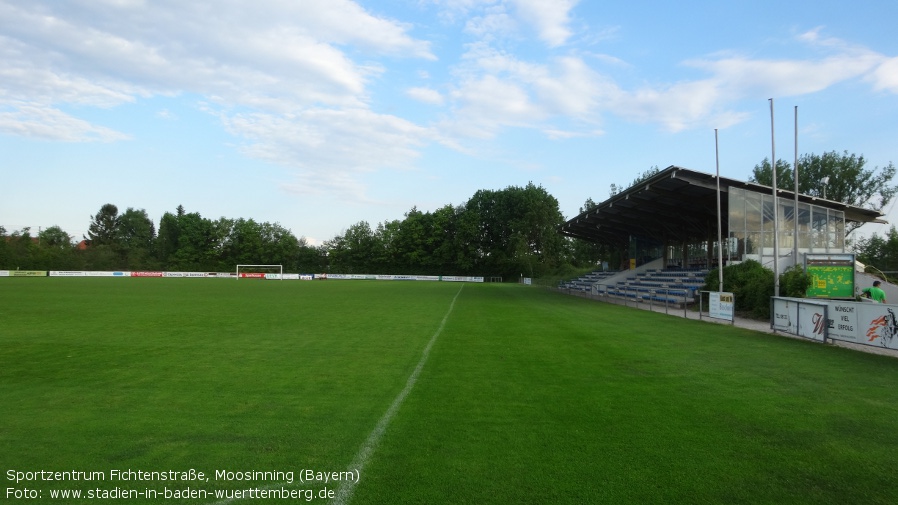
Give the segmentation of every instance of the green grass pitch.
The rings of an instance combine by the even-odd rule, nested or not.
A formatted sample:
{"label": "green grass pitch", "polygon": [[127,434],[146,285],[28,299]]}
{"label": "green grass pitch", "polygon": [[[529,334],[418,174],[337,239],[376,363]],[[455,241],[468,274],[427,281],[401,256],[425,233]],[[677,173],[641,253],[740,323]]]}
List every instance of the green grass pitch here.
{"label": "green grass pitch", "polygon": [[[115,492],[144,492],[115,502],[189,504],[339,502],[329,497],[343,482],[316,478],[341,478],[422,361],[424,347],[434,342],[413,385],[367,457],[349,501],[356,504],[813,503],[898,504],[898,359],[593,302],[536,288],[513,285],[358,281],[313,282],[197,279],[0,278],[0,469],[4,483],[0,503],[99,503]],[[303,492],[289,499],[223,493],[249,490]],[[155,472],[146,479],[113,480],[128,471]],[[65,473],[80,480],[46,481],[38,476]],[[58,498],[60,490],[79,490],[83,498]],[[185,494],[167,500],[160,494],[167,489]],[[181,480],[200,471],[210,480]],[[90,471],[104,480],[85,480]]]}

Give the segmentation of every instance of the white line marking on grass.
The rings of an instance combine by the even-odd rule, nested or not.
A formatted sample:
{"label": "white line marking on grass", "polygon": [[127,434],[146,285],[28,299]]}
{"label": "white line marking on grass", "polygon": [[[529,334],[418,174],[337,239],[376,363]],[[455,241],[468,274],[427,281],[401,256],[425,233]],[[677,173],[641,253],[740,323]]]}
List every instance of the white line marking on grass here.
{"label": "white line marking on grass", "polygon": [[[423,350],[421,358],[408,379],[404,388],[397,396],[369,435],[349,466],[349,471],[355,471],[360,476],[362,470],[373,453],[392,419],[407,396],[414,386],[429,356],[430,351],[453,310],[454,305],[464,286],[463,283],[453,299],[448,310],[436,331]],[[347,505],[351,499],[356,485],[361,478],[360,477],[355,481],[343,480],[334,498],[333,505]],[[211,505],[226,505],[244,498],[232,498],[215,502]],[[272,489],[290,484],[285,482],[279,482],[255,489]]]}
{"label": "white line marking on grass", "polygon": [[[456,301],[464,286],[463,284],[452,301],[447,312],[441,322],[438,328],[422,352],[422,356],[414,370],[409,377],[404,388],[397,396],[369,435],[348,467],[349,471],[355,471],[359,475],[378,445],[388,426],[403,402],[414,386],[429,356],[430,351],[438,337],[441,333],[449,316],[452,312]],[[336,505],[345,505],[350,502],[355,488],[358,482],[350,480],[343,480],[332,503]]]}

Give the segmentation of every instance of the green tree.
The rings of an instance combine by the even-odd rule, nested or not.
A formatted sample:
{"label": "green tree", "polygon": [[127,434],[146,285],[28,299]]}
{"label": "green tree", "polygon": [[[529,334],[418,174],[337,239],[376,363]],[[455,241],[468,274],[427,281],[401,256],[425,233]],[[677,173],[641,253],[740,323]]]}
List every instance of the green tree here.
{"label": "green tree", "polygon": [[564,242],[557,229],[564,221],[556,200],[543,188],[530,182],[524,188],[512,186],[500,191],[479,190],[465,205],[465,213],[472,212],[479,218],[479,237],[473,237],[480,262],[479,266],[490,275],[500,275],[506,278],[516,278],[521,275],[536,277],[560,267],[564,249]]}
{"label": "green tree", "polygon": [[399,238],[401,226],[401,221],[396,220],[380,222],[374,232],[376,249],[373,253],[374,270],[371,272],[384,274],[397,271],[401,271],[402,262],[398,259],[399,253]]}
{"label": "green tree", "polygon": [[858,261],[874,267],[881,271],[898,271],[898,230],[892,225],[889,230],[883,237],[875,233],[870,237],[863,237],[857,240],[854,246]]}
{"label": "green tree", "polygon": [[43,247],[65,250],[72,248],[72,237],[58,226],[52,226],[40,231],[38,235],[40,244]]}
{"label": "green tree", "polygon": [[120,218],[118,214],[118,208],[110,202],[102,206],[98,213],[92,216],[92,220],[89,225],[88,236],[92,246],[112,246],[116,244]]}
{"label": "green tree", "polygon": [[0,269],[9,269],[11,262],[11,249],[9,243],[10,238],[7,234],[7,230],[2,226],[0,226]]}
{"label": "green tree", "polygon": [[52,226],[42,230],[38,234],[38,247],[32,251],[35,255],[33,264],[33,268],[44,270],[73,270],[81,267],[81,259],[76,253],[71,236],[58,226]]}
{"label": "green tree", "polygon": [[[627,187],[612,183],[610,186],[609,196],[613,196],[652,177],[661,171],[659,167],[656,165],[639,174]],[[587,200],[591,203],[591,198]]]}
{"label": "green tree", "polygon": [[[898,185],[891,184],[897,170],[891,162],[885,167],[865,168],[866,158],[845,151],[841,154],[831,151],[821,155],[805,154],[799,158],[798,183],[798,193],[824,198],[824,192],[826,199],[881,212],[892,200],[898,192]],[[777,186],[784,189],[794,189],[794,178],[792,168],[788,163],[782,160],[777,160]],[[765,159],[761,164],[754,167],[751,181],[770,186],[772,182],[772,172],[769,159]],[[846,223],[846,235],[859,227],[864,223]]]}
{"label": "green tree", "polygon": [[177,249],[169,261],[170,269],[184,271],[200,271],[218,268],[219,252],[214,246],[216,243],[213,224],[209,219],[204,218],[197,212],[185,213],[175,218],[179,230],[178,237]]}
{"label": "green tree", "polygon": [[4,268],[14,270],[27,270],[37,268],[36,261],[38,254],[38,247],[37,240],[30,235],[30,227],[25,227],[8,235],[3,237],[6,260]]}
{"label": "green tree", "polygon": [[403,266],[404,273],[425,273],[432,264],[432,255],[433,251],[432,242],[433,238],[431,233],[432,223],[432,216],[428,213],[423,213],[413,206],[405,215],[399,226],[398,232],[393,242],[396,257]]}
{"label": "green tree", "polygon": [[130,207],[119,216],[118,229],[116,243],[117,249],[123,260],[123,267],[133,269],[151,268],[153,264],[152,255],[156,234],[155,226],[144,209],[134,209]]}
{"label": "green tree", "polygon": [[[156,256],[162,268],[167,268],[173,259],[178,249],[181,231],[179,224],[179,215],[167,212],[160,218],[158,234],[155,243],[155,248]],[[179,210],[184,208],[179,206]]]}

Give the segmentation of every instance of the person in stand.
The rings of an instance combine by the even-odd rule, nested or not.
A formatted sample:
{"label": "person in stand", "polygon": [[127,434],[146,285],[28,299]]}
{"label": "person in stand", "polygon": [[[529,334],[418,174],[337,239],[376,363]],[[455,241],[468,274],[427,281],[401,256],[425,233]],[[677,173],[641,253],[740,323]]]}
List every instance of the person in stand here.
{"label": "person in stand", "polygon": [[886,295],[884,291],[879,287],[881,285],[881,281],[877,280],[873,282],[872,287],[866,288],[861,291],[867,297],[878,303],[886,303]]}

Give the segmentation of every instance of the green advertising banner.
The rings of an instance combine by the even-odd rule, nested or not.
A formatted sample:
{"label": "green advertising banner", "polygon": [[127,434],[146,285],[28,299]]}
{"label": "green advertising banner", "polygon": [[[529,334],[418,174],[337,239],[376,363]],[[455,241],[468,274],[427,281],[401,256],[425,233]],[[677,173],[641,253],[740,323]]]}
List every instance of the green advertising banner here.
{"label": "green advertising banner", "polygon": [[9,271],[8,276],[13,277],[44,277],[48,276],[48,271],[40,271],[18,270],[13,271]]}
{"label": "green advertising banner", "polygon": [[811,285],[807,292],[807,298],[854,299],[855,295],[855,265],[854,256],[849,254],[833,255],[810,255],[806,255],[806,270],[811,279]]}

